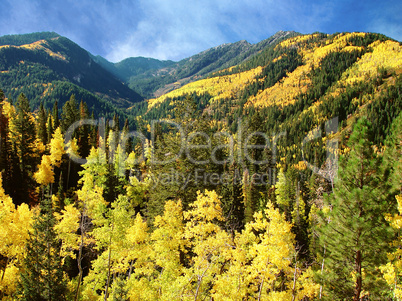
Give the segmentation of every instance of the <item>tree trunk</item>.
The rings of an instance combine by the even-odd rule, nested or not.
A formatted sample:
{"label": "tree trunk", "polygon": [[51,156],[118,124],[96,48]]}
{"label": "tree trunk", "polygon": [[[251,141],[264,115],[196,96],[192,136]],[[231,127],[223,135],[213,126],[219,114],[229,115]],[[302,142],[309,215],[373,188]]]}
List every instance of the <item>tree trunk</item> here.
{"label": "tree trunk", "polygon": [[79,252],[77,260],[78,270],[79,268],[79,277],[77,286],[76,290],[75,299],[73,300],[77,301],[78,299],[80,287],[82,280],[83,273],[82,266],[82,252],[84,241],[84,232],[85,228],[84,224],[84,220],[85,206],[81,215],[80,227],[81,229],[81,242],[79,248]]}
{"label": "tree trunk", "polygon": [[297,294],[296,293],[296,287],[297,271],[297,252],[295,255],[295,265],[293,279],[292,296],[292,301],[296,301],[295,300]]}
{"label": "tree trunk", "polygon": [[[323,274],[324,266],[325,257],[326,249],[325,245],[324,244],[324,249],[322,262],[321,269],[321,275]],[[319,296],[320,301],[322,298],[322,293],[323,287],[324,286],[320,285]]]}
{"label": "tree trunk", "polygon": [[356,280],[354,292],[354,301],[359,301],[362,288],[362,282],[361,267],[362,257],[361,252],[359,249],[356,253],[355,268],[356,276]]}
{"label": "tree trunk", "polygon": [[[1,279],[0,283],[2,283],[4,278],[8,263],[9,263],[9,257],[7,256],[6,262],[3,273]],[[3,289],[0,293],[0,297],[2,301],[4,296],[4,291]]]}
{"label": "tree trunk", "polygon": [[256,300],[260,301],[261,299],[262,292],[264,281],[264,279],[262,279],[259,290],[258,299]]}
{"label": "tree trunk", "polygon": [[[107,301],[108,293],[108,289],[110,284],[111,266],[111,251],[112,245],[111,247],[112,237],[112,233],[110,233],[109,247],[108,260],[108,268],[107,281],[105,291],[105,296],[104,300]],[[113,232],[114,225],[112,223],[111,231]]]}
{"label": "tree trunk", "polygon": [[134,263],[133,259],[130,264],[129,274],[128,275],[128,279],[126,280],[130,280],[131,274],[132,274],[133,266],[133,261]]}
{"label": "tree trunk", "polygon": [[66,186],[67,184],[66,191],[67,191],[69,187],[70,172],[71,166],[71,159],[69,159],[68,169],[67,180]]}

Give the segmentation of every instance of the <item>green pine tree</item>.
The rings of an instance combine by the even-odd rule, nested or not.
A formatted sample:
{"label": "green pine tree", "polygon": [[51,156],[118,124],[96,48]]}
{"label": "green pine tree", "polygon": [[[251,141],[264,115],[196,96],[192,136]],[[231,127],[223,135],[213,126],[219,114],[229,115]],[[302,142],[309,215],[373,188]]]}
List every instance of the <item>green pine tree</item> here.
{"label": "green pine tree", "polygon": [[43,106],[43,103],[41,102],[38,114],[37,131],[38,138],[42,141],[43,144],[47,144],[47,128],[46,124],[47,120],[46,112]]}
{"label": "green pine tree", "polygon": [[49,143],[50,142],[55,129],[53,126],[53,122],[52,117],[50,113],[50,111],[47,118],[47,143]]}
{"label": "green pine tree", "polygon": [[[89,137],[90,128],[89,125],[80,125],[79,129],[78,130],[78,144],[80,152],[80,156],[84,158],[86,158],[89,154],[91,146],[90,144]],[[81,100],[79,107],[79,119],[82,120],[87,119],[89,118],[89,114],[88,109],[86,103]]]}
{"label": "green pine tree", "polygon": [[[64,105],[62,109],[61,117],[61,123],[63,131],[63,132],[67,131],[67,130],[70,126],[72,124],[80,118],[80,114],[78,108],[77,102],[74,94],[72,94],[69,100]],[[54,114],[55,116],[55,111]],[[55,127],[56,129],[56,124]]]}
{"label": "green pine tree", "polygon": [[387,191],[386,180],[381,173],[381,157],[374,152],[370,124],[365,117],[356,123],[348,144],[351,152],[340,158],[340,166],[335,184],[334,193],[326,199],[326,205],[321,212],[321,218],[320,237],[322,249],[325,250],[324,263],[324,268],[321,274],[321,279],[323,286],[323,296],[329,300],[361,300],[364,292],[370,294],[370,300],[378,300],[386,290],[385,282],[381,281],[378,267],[386,262],[389,243],[392,236],[392,232],[383,215],[391,210]]}
{"label": "green pine tree", "polygon": [[34,219],[33,226],[33,230],[27,242],[26,249],[26,256],[22,264],[21,280],[19,284],[19,292],[21,296],[21,300],[33,301],[42,300],[65,300],[65,296],[67,292],[67,287],[63,276],[62,263],[62,259],[60,255],[60,245],[54,227],[56,223],[50,197],[45,197],[40,204],[40,212]]}
{"label": "green pine tree", "polygon": [[12,147],[11,142],[9,136],[9,121],[7,117],[3,113],[3,108],[1,103],[5,98],[2,90],[0,88],[0,172],[2,172],[3,184],[5,190],[7,194],[10,194],[10,187],[12,180],[11,175],[12,177],[12,171],[14,166],[12,165],[13,161],[11,160],[12,156]]}
{"label": "green pine tree", "polygon": [[53,128],[55,129],[59,127],[60,125],[59,115],[58,110],[58,103],[59,102],[55,101],[52,112],[53,122]]}
{"label": "green pine tree", "polygon": [[387,138],[385,142],[386,147],[384,157],[385,175],[390,174],[390,179],[391,191],[397,194],[402,194],[402,176],[401,178],[402,170],[402,113],[400,113],[398,117],[394,119],[391,128],[390,134]]}
{"label": "green pine tree", "polygon": [[34,186],[34,183],[32,177],[38,163],[38,158],[35,149],[36,132],[35,123],[32,117],[31,111],[28,99],[21,93],[18,98],[18,101],[16,107],[16,115],[13,121],[14,125],[12,135],[12,142],[15,149],[19,161],[18,172],[21,176],[20,181],[16,181],[17,189],[16,202],[26,202],[29,200],[29,196]]}

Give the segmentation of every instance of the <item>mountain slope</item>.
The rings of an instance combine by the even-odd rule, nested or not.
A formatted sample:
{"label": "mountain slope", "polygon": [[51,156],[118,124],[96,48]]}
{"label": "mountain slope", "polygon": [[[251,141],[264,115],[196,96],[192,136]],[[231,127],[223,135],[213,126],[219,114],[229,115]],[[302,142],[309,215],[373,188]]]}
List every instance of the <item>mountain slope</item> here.
{"label": "mountain slope", "polygon": [[[264,49],[257,55],[239,65],[212,74],[207,78],[193,82],[156,98],[148,100],[148,109],[143,118],[158,119],[174,116],[175,104],[189,96],[193,98],[198,108],[209,114],[215,121],[218,127],[230,128],[234,133],[237,128],[237,120],[246,116],[253,117],[257,111],[263,120],[259,123],[264,132],[281,132],[292,133],[285,140],[284,147],[300,146],[301,140],[311,129],[333,118],[338,118],[341,130],[351,124],[351,118],[363,114],[375,116],[372,121],[376,126],[378,142],[386,136],[390,122],[402,110],[402,47],[400,43],[379,34],[365,33],[344,33],[331,35],[318,33],[317,34],[296,36]],[[378,112],[372,112],[373,108],[377,108]],[[302,160],[299,153],[297,159]]]}
{"label": "mountain slope", "polygon": [[165,68],[175,63],[169,60],[163,61],[151,58],[139,57],[131,57],[123,60],[117,63],[112,63],[100,56],[92,58],[103,67],[107,70],[113,74],[118,78],[125,82],[129,82],[131,78],[146,72],[150,70],[155,70]]}
{"label": "mountain slope", "polygon": [[[375,76],[378,68],[397,70],[402,67],[401,48],[399,43],[380,35],[361,33],[347,33],[334,36],[323,34],[304,35],[288,39],[255,57],[255,62],[250,61],[239,65],[210,75],[210,77],[193,82],[157,98],[151,99],[148,102],[150,108],[169,99],[195,93],[201,94],[209,93],[211,97],[211,102],[230,98],[235,100],[239,93],[244,94],[247,102],[244,106],[265,107],[275,104],[285,106],[295,101],[298,95],[305,94],[309,88],[315,88],[313,82],[316,76],[323,76],[323,66],[328,60],[332,60],[333,70],[327,70],[326,76],[329,77],[332,72],[336,78],[328,78],[328,82],[321,92],[325,92],[333,83],[336,87],[337,79],[341,78],[349,84],[355,83]],[[333,61],[336,54],[347,57],[350,53],[349,61],[341,62],[347,58],[342,57],[340,62]],[[337,62],[341,65],[337,71]],[[259,63],[267,61],[266,65]]]}
{"label": "mountain slope", "polygon": [[[173,64],[168,65],[158,69],[149,70],[143,73],[136,74],[133,72],[131,76],[126,75],[130,87],[139,92],[146,97],[150,97],[159,96],[175,89],[188,83],[204,77],[210,73],[237,65],[257,54],[265,48],[286,38],[297,35],[297,33],[289,31],[280,31],[271,37],[265,40],[253,45],[244,40],[234,43],[223,44],[209,49]],[[116,67],[121,63],[117,63]]]}
{"label": "mountain slope", "polygon": [[132,105],[136,102],[142,101],[142,97],[137,93],[129,88],[98,64],[93,61],[88,52],[66,38],[53,33],[37,33],[29,35],[7,36],[0,38],[0,82],[0,86],[4,91],[6,95],[16,98],[20,92],[24,92],[35,107],[43,100],[50,102],[54,101],[52,93],[61,85],[68,90],[76,90],[81,92],[82,96],[88,94],[93,98],[92,103],[96,98],[98,103],[93,105],[107,106],[107,102],[117,108],[124,109]]}

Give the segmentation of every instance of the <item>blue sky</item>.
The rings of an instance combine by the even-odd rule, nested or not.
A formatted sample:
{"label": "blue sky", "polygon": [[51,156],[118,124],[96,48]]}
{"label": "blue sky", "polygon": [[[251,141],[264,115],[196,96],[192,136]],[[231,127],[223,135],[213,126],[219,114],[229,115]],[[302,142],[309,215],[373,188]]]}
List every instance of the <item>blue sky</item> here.
{"label": "blue sky", "polygon": [[292,30],[303,33],[311,33],[317,31],[328,33],[347,31],[365,31],[382,33],[399,41],[402,41],[402,1],[398,0],[335,1],[319,0],[302,1],[292,0],[196,0],[38,0],[0,0],[0,35],[46,31],[54,31],[69,38],[95,55],[100,55],[111,61],[116,62],[128,57],[140,56],[166,59],[179,60],[220,44],[246,40],[253,44],[267,38],[280,30]]}

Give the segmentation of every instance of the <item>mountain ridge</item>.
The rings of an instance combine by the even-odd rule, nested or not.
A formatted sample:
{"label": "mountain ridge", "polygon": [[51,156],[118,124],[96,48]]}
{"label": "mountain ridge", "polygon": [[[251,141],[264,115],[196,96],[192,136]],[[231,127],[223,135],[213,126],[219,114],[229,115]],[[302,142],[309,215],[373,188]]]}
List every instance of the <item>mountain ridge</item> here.
{"label": "mountain ridge", "polygon": [[[19,93],[25,93],[30,100],[33,108],[37,108],[40,102],[44,102],[46,107],[50,107],[55,100],[63,102],[67,101],[72,90],[81,95],[76,95],[92,105],[98,111],[112,111],[116,109],[124,109],[143,99],[140,95],[131,89],[94,61],[87,51],[72,41],[55,33],[46,32],[23,35],[0,37],[0,43],[4,44],[0,48],[0,84],[6,95],[16,100]],[[56,92],[63,87],[64,93]],[[61,97],[63,99],[55,99]]]}
{"label": "mountain ridge", "polygon": [[[193,81],[204,77],[213,72],[236,65],[254,55],[277,40],[296,33],[288,31],[280,31],[267,39],[255,44],[251,44],[244,40],[233,43],[228,43],[212,47],[194,55],[177,62],[168,60],[163,61],[152,58],[136,57],[130,57],[116,63],[112,63],[100,56],[95,56],[72,41],[54,32],[39,32],[20,35],[8,35],[0,37],[0,47],[4,49],[8,47],[21,47],[25,50],[42,50],[54,58],[64,59],[62,53],[67,52],[74,46],[73,52],[79,54],[80,58],[64,60],[69,63],[76,61],[80,61],[80,67],[76,64],[72,68],[57,66],[55,73],[50,66],[43,66],[43,72],[51,73],[53,76],[52,80],[65,80],[93,94],[93,98],[100,97],[122,109],[132,106],[133,102],[142,101],[142,96],[149,98],[161,95]],[[48,102],[52,96],[43,98],[29,91],[26,81],[23,90],[30,95],[35,108],[41,100]],[[84,70],[78,70],[87,64],[90,69],[98,69],[93,75],[101,75],[102,79],[90,81]],[[6,93],[16,99],[18,89],[11,90],[9,84],[1,84]],[[8,59],[3,57],[2,63],[0,62],[3,77],[10,67]],[[110,78],[114,86],[120,86],[117,90],[110,87],[106,78]],[[103,70],[90,66],[101,66],[107,72],[114,76],[107,76]],[[68,45],[55,45],[55,40]],[[47,82],[39,81],[43,85],[49,85],[49,78]],[[14,67],[17,68],[18,62],[14,61]],[[56,47],[56,51],[51,51],[52,47]],[[63,69],[62,75],[57,71]],[[89,58],[82,59],[88,54]],[[8,81],[0,78],[1,82]],[[35,47],[29,46],[36,43]],[[74,75],[73,68],[77,71]],[[117,82],[123,82],[122,86]],[[72,55],[67,53],[66,57]],[[98,81],[104,84],[95,83]],[[141,95],[136,95],[137,91]]]}
{"label": "mountain ridge", "polygon": [[[99,56],[94,56],[73,42],[54,33],[35,33],[26,35],[0,37],[0,43],[16,44],[0,46],[0,87],[4,89],[8,96],[12,91],[14,99],[18,93],[25,92],[36,108],[42,100],[46,104],[51,103],[52,99],[69,97],[72,91],[94,108],[101,107],[103,112],[112,112],[117,109],[124,111],[133,116],[145,115],[149,118],[163,118],[170,112],[169,103],[156,106],[164,101],[156,98],[163,95],[163,99],[174,99],[192,95],[200,108],[217,108],[211,99],[218,99],[220,103],[226,107],[236,108],[236,112],[274,105],[285,106],[279,103],[283,97],[287,99],[284,103],[293,103],[305,93],[315,93],[317,99],[326,93],[327,89],[342,77],[347,68],[358,65],[357,61],[368,55],[374,55],[375,51],[384,51],[391,57],[379,60],[377,64],[385,68],[393,54],[383,41],[392,40],[380,34],[364,33],[339,33],[333,34],[317,33],[305,35],[291,31],[280,31],[274,35],[256,44],[250,44],[245,40],[215,46],[178,62],[166,61],[143,57],[129,58],[117,63],[112,63]],[[339,72],[317,92],[310,91],[312,86],[322,85],[318,76],[324,77],[334,72]],[[327,69],[320,71],[329,60],[332,67],[346,59],[345,65],[337,71]],[[133,88],[143,95],[155,95],[146,102],[132,90]],[[126,83],[121,82],[122,73],[118,77],[116,65],[125,72]],[[65,66],[62,72],[56,73],[49,65]],[[108,88],[112,82],[118,84],[121,90],[117,91]],[[132,93],[138,97],[135,101],[123,93]],[[221,112],[216,116],[230,116],[229,111]],[[37,60],[33,64],[27,63],[32,56]],[[7,60],[7,52],[12,52],[11,59]],[[29,42],[40,39],[30,44],[24,44],[24,39]],[[281,91],[288,91],[288,96],[283,96]],[[106,83],[99,88],[99,82]],[[225,81],[224,87],[218,87]],[[338,52],[339,58],[334,59]],[[314,63],[314,56],[318,57]]]}
{"label": "mountain ridge", "polygon": [[[260,51],[269,46],[279,41],[291,36],[300,35],[293,31],[279,31],[270,37],[255,44],[251,44],[245,40],[241,40],[233,43],[227,43],[212,47],[186,58],[159,69],[150,69],[142,73],[135,75],[129,77],[127,84],[133,89],[140,92],[144,97],[149,98],[162,95],[188,83],[204,77],[211,73],[237,65],[255,55]],[[114,65],[122,63],[119,62]],[[130,58],[124,59],[129,60]]]}

